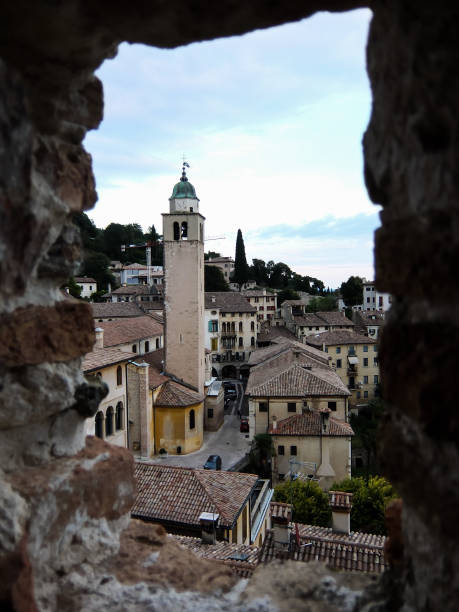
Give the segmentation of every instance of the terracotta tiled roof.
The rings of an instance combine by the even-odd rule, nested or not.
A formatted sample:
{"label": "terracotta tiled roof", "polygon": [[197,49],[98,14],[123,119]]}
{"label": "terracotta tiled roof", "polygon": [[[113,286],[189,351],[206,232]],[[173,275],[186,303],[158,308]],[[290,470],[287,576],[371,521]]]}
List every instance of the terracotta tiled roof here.
{"label": "terracotta tiled roof", "polygon": [[160,293],[156,286],[151,286],[144,284],[136,284],[134,285],[129,285],[120,287],[112,291],[110,295],[115,295],[119,296],[126,295],[139,295],[152,294],[154,295]]}
{"label": "terracotta tiled roof", "polygon": [[204,396],[172,380],[167,380],[160,389],[155,401],[155,406],[162,407],[184,407],[196,404],[202,402],[204,398]]}
{"label": "terracotta tiled roof", "polygon": [[270,501],[270,507],[271,517],[278,522],[290,522],[292,518],[292,505],[287,503],[280,502],[274,501]]}
{"label": "terracotta tiled roof", "polygon": [[377,342],[373,339],[352,331],[344,330],[323,332],[306,336],[306,343],[315,346],[322,346],[324,343],[326,346],[333,345],[339,345],[348,344],[352,345],[357,344],[373,344]]}
{"label": "terracotta tiled roof", "polygon": [[360,571],[374,573],[383,573],[385,566],[383,549],[385,537],[355,532],[348,534],[343,534],[335,532],[330,528],[319,527],[299,524],[300,546],[294,544],[290,551],[277,549],[274,544],[273,533],[268,532],[260,554],[260,562],[266,563],[276,558],[307,562],[312,561],[324,562],[329,568],[350,571]]}
{"label": "terracotta tiled roof", "polygon": [[315,313],[319,318],[326,322],[326,324],[331,325],[337,325],[342,326],[353,327],[355,324],[342,313],[338,311],[319,311]]}
{"label": "terracotta tiled roof", "polygon": [[173,538],[181,545],[195,553],[199,557],[216,561],[228,566],[239,576],[245,578],[250,577],[258,564],[259,548],[254,546],[237,544],[221,541],[216,542],[216,544],[203,544],[200,538],[178,535],[169,535]]}
{"label": "terracotta tiled roof", "polygon": [[257,475],[233,472],[191,469],[142,463],[138,462],[135,466],[138,494],[132,510],[133,516],[160,522],[168,522],[188,525],[200,528],[199,517],[202,512],[214,512],[220,514],[220,526],[231,529],[258,480]]}
{"label": "terracotta tiled roof", "polygon": [[327,325],[327,324],[324,320],[320,318],[314,313],[306,313],[302,315],[297,315],[293,316],[294,323],[298,326],[304,326],[323,327]]}
{"label": "terracotta tiled roof", "polygon": [[95,283],[97,282],[94,278],[90,277],[74,277],[75,282],[78,283]]}
{"label": "terracotta tiled roof", "polygon": [[[250,304],[246,298],[238,292],[227,291],[229,292],[205,292],[205,309],[219,308],[221,312],[257,312],[256,308]],[[211,300],[215,298],[215,302]]]}
{"label": "terracotta tiled roof", "polygon": [[283,326],[264,326],[258,334],[257,337],[257,343],[266,342],[270,342],[279,337],[284,337],[291,340],[296,341],[297,339],[296,337],[290,330]]}
{"label": "terracotta tiled roof", "polygon": [[317,411],[310,411],[303,414],[296,414],[281,420],[277,421],[277,426],[275,429],[272,424],[267,432],[275,436],[318,436],[322,435],[335,436],[351,436],[355,434],[348,423],[337,419],[332,416],[329,417],[329,430],[327,434],[323,434],[321,414]]}
{"label": "terracotta tiled roof", "polygon": [[136,354],[129,352],[122,351],[116,348],[94,348],[93,351],[85,355],[81,366],[83,372],[89,372],[125,361],[135,358]]}
{"label": "terracotta tiled roof", "polygon": [[307,345],[295,339],[291,339],[283,336],[279,336],[273,339],[273,344],[269,346],[257,349],[253,351],[252,350],[248,363],[251,367],[267,361],[274,357],[292,349],[300,352],[307,356],[313,358],[317,361],[328,367],[329,358],[328,354],[319,349]]}
{"label": "terracotta tiled roof", "polygon": [[130,302],[102,302],[98,303],[90,303],[94,318],[119,317],[133,317],[144,316],[145,314],[136,303]]}
{"label": "terracotta tiled roof", "polygon": [[246,390],[246,395],[260,397],[335,396],[347,396],[351,394],[335,371],[304,352],[289,348],[289,350],[281,353],[251,369]]}
{"label": "terracotta tiled roof", "polygon": [[96,324],[104,330],[104,347],[114,346],[162,335],[163,333],[163,325],[148,315],[140,317],[125,318],[125,319],[101,322]]}

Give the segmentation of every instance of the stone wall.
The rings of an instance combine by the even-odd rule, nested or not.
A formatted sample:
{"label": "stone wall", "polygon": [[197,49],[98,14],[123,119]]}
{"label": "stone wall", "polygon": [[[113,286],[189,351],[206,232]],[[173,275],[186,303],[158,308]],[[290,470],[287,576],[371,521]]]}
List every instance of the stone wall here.
{"label": "stone wall", "polygon": [[[122,40],[166,47],[243,32],[301,18],[319,10],[344,10],[365,4],[357,0],[287,0],[281,3],[235,0],[154,3],[134,0],[129,3],[81,0],[32,3],[20,0],[2,5],[0,19],[0,329],[0,498],[0,601],[7,610],[100,609],[108,602],[113,609],[144,609],[155,595],[145,587],[145,572],[138,575],[143,584],[124,588],[99,562],[115,556],[134,494],[131,454],[84,436],[84,419],[94,414],[105,391],[102,385],[85,382],[80,372],[81,355],[91,350],[94,341],[92,316],[86,304],[64,300],[58,287],[76,268],[80,255],[79,236],[70,221],[72,212],[90,209],[97,199],[90,157],[81,144],[88,129],[97,129],[103,114],[102,85],[93,73],[105,58],[112,57]],[[459,260],[457,81],[459,8],[443,0],[376,0],[368,48],[368,67],[374,99],[371,121],[365,137],[365,179],[371,199],[383,205],[382,226],[376,236],[376,286],[396,297],[382,340],[381,367],[385,397],[392,403],[384,428],[381,451],[386,470],[404,498],[403,529],[388,553],[393,568],[367,597],[379,600],[380,609],[455,610],[459,585],[457,545],[458,483],[458,418],[454,382],[457,368],[455,351],[459,338],[459,311],[453,307],[459,293],[456,268]],[[306,581],[277,572],[273,590],[292,587],[292,596],[314,600],[332,595],[321,587],[298,590]],[[218,597],[216,605],[223,609],[273,609],[269,603],[255,608]],[[181,556],[176,552],[169,559],[171,569]],[[174,604],[165,600],[154,605],[172,608]],[[401,531],[395,513],[393,533]],[[146,538],[131,541],[134,550]],[[194,606],[205,610],[204,599]]]}

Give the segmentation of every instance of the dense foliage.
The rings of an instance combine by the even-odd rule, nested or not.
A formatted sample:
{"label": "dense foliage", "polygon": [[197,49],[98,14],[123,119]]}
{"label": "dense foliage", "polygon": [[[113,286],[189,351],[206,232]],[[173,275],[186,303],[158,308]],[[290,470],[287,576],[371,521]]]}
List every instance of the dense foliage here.
{"label": "dense foliage", "polygon": [[243,239],[241,230],[239,229],[237,234],[236,245],[235,258],[235,262],[234,271],[232,279],[235,283],[238,283],[240,287],[249,280],[249,267],[247,263],[245,251],[245,247]]}
{"label": "dense foliage", "polygon": [[337,310],[337,299],[334,294],[328,294],[330,295],[320,296],[315,298],[311,300],[307,306],[305,307],[305,311],[310,313],[321,312],[328,312],[332,311]]}
{"label": "dense foliage", "polygon": [[276,486],[274,490],[274,500],[287,503],[291,503],[293,507],[293,520],[300,523],[322,526],[328,526],[331,518],[331,513],[329,505],[328,496],[315,481],[310,481],[298,480],[292,481],[286,481]]}
{"label": "dense foliage", "polygon": [[383,535],[387,533],[384,518],[386,505],[397,496],[391,484],[384,478],[380,476],[372,476],[367,481],[364,477],[348,478],[331,486],[332,490],[344,491],[353,493],[351,516],[351,530]]}
{"label": "dense foliage", "polygon": [[340,291],[341,295],[346,307],[351,307],[355,305],[363,304],[363,278],[356,276],[350,276],[349,279],[341,284]]}
{"label": "dense foliage", "polygon": [[222,271],[219,267],[211,265],[204,265],[205,283],[205,291],[229,291],[229,286],[226,280]]}
{"label": "dense foliage", "polygon": [[371,473],[378,473],[379,467],[377,457],[377,437],[384,410],[384,404],[382,399],[369,400],[368,405],[360,407],[358,414],[351,414],[350,419],[350,423],[354,431],[352,442],[353,449],[361,448],[365,451],[364,464],[365,470],[367,477]]}

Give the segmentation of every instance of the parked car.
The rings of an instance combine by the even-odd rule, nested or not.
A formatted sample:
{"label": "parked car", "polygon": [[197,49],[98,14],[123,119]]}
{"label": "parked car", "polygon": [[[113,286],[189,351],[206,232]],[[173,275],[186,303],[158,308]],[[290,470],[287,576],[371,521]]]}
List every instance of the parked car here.
{"label": "parked car", "polygon": [[249,422],[247,417],[241,417],[240,426],[240,432],[249,432]]}
{"label": "parked car", "polygon": [[218,455],[210,455],[204,465],[204,469],[215,470],[221,470],[222,465],[222,461],[220,456]]}

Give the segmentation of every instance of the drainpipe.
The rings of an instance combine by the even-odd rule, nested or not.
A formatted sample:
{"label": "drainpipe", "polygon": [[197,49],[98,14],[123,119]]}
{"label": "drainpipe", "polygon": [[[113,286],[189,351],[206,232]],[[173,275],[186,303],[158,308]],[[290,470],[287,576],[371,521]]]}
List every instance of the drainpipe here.
{"label": "drainpipe", "polygon": [[125,364],[125,376],[126,396],[125,394],[126,402],[126,441],[127,447],[130,451],[129,422],[129,410],[128,389],[128,377],[127,373],[128,373],[127,367],[129,362],[128,362],[126,363]]}

